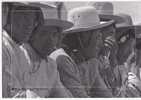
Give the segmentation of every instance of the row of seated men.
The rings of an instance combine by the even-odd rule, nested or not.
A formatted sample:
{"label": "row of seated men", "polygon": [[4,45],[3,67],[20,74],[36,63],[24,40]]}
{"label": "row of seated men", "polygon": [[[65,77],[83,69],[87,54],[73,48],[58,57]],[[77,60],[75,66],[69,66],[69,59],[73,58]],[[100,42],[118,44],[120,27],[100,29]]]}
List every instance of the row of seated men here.
{"label": "row of seated men", "polygon": [[[140,47],[141,45],[141,25],[133,25],[132,20],[130,16],[125,14],[118,14],[116,15],[112,12],[108,12],[110,7],[111,3],[106,3],[100,2],[93,5],[87,5],[83,7],[78,7],[73,9],[68,12],[68,16],[67,20],[63,20],[58,18],[58,16],[52,18],[52,16],[44,18],[43,13],[41,8],[45,6],[44,4],[36,3],[19,3],[15,2],[7,3],[3,3],[5,12],[3,14],[3,22],[2,47],[2,93],[3,97],[8,98],[35,98],[68,97],[72,98],[75,97],[87,98],[90,97],[140,97],[141,95],[140,59],[141,55]],[[53,9],[55,6],[50,5],[46,5]],[[46,15],[50,15],[51,11],[47,11]],[[107,12],[105,6],[109,5]],[[104,6],[102,11],[102,7],[98,6]]]}

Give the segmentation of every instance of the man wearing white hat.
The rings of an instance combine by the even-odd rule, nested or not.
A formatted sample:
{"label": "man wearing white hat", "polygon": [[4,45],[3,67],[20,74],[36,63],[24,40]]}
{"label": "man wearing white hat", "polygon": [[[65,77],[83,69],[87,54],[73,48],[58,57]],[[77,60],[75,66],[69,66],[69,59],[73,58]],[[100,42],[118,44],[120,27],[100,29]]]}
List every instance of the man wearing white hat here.
{"label": "man wearing white hat", "polygon": [[63,41],[67,48],[71,49],[67,51],[69,52],[69,53],[73,58],[77,64],[79,69],[82,82],[85,87],[86,90],[88,95],[92,97],[111,97],[112,95],[111,91],[108,89],[100,75],[99,70],[99,68],[102,68],[103,66],[99,60],[97,59],[99,55],[99,52],[102,46],[102,35],[100,31],[100,29],[114,24],[114,21],[110,21],[102,23],[101,23],[98,15],[97,12],[94,7],[88,6],[84,7],[81,7],[72,9],[68,14],[68,20],[72,22],[74,25],[73,27],[65,31],[64,34],[66,34],[66,36]]}

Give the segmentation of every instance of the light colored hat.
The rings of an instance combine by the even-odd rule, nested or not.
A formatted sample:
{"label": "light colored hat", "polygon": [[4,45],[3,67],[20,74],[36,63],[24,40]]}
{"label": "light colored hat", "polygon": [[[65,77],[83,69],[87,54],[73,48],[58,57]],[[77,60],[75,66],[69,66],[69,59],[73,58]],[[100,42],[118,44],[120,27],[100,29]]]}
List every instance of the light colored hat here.
{"label": "light colored hat", "polygon": [[84,6],[86,7],[81,7],[75,8],[69,11],[68,14],[68,21],[72,22],[74,25],[73,27],[65,31],[65,33],[70,33],[79,32],[92,30],[101,28],[105,27],[114,23],[114,21],[113,20],[105,22],[101,22],[97,12],[95,8],[91,6]]}
{"label": "light colored hat", "polygon": [[114,14],[114,8],[112,3],[110,2],[91,2],[87,4],[94,7],[95,7],[98,13],[101,20],[106,20],[104,21],[109,20],[113,20],[117,23],[122,22],[122,19],[118,16]]}

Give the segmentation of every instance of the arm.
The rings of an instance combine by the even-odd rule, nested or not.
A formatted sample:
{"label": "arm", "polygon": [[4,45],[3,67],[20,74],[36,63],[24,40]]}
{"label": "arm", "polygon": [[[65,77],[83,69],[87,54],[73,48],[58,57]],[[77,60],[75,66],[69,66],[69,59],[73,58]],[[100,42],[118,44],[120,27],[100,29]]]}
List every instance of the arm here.
{"label": "arm", "polygon": [[[95,75],[95,80],[93,82],[91,90],[90,89],[91,93],[90,91],[92,97],[113,97],[112,92],[113,91],[109,90],[104,82],[104,81],[99,73],[99,71],[98,67],[100,66],[100,62],[96,61],[93,61],[93,65],[92,66],[96,68],[92,69],[96,71],[95,72],[93,76]],[[94,65],[96,66],[93,66]]]}
{"label": "arm", "polygon": [[60,73],[60,77],[61,81],[66,88],[72,93],[74,97],[88,97],[88,96],[84,88],[84,87],[81,82],[80,79],[79,73],[78,66],[76,66],[76,65],[72,60],[65,56],[62,56],[58,57],[57,61],[59,73]]}
{"label": "arm", "polygon": [[69,90],[66,89],[62,84],[60,80],[60,77],[58,72],[57,76],[56,81],[51,92],[51,95],[49,96],[54,97],[62,97],[60,98],[65,97],[73,97]]}

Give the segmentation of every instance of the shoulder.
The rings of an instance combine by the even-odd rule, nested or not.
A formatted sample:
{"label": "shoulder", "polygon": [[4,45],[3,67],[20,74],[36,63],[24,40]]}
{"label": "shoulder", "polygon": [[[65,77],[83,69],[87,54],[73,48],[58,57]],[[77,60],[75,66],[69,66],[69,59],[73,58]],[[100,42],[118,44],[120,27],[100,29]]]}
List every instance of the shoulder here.
{"label": "shoulder", "polygon": [[47,65],[53,69],[57,69],[57,66],[56,61],[51,58],[47,56]]}

